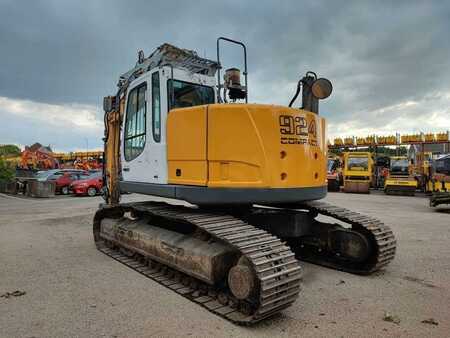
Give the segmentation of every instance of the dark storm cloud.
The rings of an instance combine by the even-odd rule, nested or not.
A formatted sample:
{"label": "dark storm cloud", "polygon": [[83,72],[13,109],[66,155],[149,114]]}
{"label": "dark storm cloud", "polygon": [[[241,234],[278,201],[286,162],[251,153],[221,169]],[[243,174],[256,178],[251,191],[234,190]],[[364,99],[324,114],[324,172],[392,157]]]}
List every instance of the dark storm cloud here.
{"label": "dark storm cloud", "polygon": [[450,53],[450,2],[446,1],[279,1],[87,1],[4,1],[0,2],[0,45],[1,51],[0,82],[0,96],[59,104],[75,103],[99,106],[103,96],[114,92],[118,76],[135,64],[137,49],[144,49],[146,55],[162,43],[167,42],[186,48],[197,50],[200,55],[215,58],[215,38],[222,35],[242,40],[247,44],[249,53],[250,100],[287,104],[295,88],[296,81],[306,70],[313,70],[333,81],[335,91],[332,97],[323,103],[322,110],[331,120],[355,118],[365,119],[364,113],[410,100],[420,100],[425,97],[450,91],[450,71],[448,57]]}

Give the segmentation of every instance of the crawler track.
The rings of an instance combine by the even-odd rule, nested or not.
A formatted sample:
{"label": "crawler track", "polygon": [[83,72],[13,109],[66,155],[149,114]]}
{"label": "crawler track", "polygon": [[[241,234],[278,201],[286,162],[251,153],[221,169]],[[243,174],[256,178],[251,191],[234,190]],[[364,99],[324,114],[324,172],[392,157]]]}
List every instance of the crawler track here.
{"label": "crawler track", "polygon": [[348,272],[358,274],[368,275],[380,269],[390,263],[395,256],[396,248],[396,240],[391,229],[379,220],[375,218],[360,214],[341,207],[334,206],[324,202],[313,201],[306,204],[305,208],[319,214],[331,217],[349,224],[353,230],[363,233],[372,245],[372,255],[364,262],[355,264],[351,262],[347,262],[337,259],[325,254],[315,253],[301,257],[302,260],[309,261],[313,263]]}
{"label": "crawler track", "polygon": [[[297,299],[300,289],[301,269],[294,255],[288,247],[276,237],[237,218],[227,214],[216,212],[203,212],[196,209],[153,202],[125,204],[114,207],[106,206],[98,210],[94,218],[94,238],[98,249],[102,252],[121,262],[148,277],[209,310],[214,313],[235,323],[245,325],[251,324],[273,315],[290,306]],[[155,261],[151,256],[129,247],[124,247],[120,242],[110,238],[105,238],[101,233],[101,219],[106,218],[115,218],[122,217],[126,212],[162,217],[175,225],[178,221],[188,222],[210,235],[214,239],[228,244],[241,253],[250,263],[256,274],[257,280],[257,293],[253,298],[257,301],[250,303],[243,301],[239,301],[232,296],[225,283],[218,286],[211,286]]]}

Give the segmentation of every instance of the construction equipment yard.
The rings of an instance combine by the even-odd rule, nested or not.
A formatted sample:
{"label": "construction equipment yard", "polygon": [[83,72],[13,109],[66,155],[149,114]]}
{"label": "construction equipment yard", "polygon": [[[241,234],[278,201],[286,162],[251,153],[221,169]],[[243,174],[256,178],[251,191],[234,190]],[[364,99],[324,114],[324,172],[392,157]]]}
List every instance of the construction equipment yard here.
{"label": "construction equipment yard", "polygon": [[85,4],[44,0],[36,2],[0,1],[2,58],[0,81],[0,338],[95,337],[450,337],[450,70],[448,41],[450,1],[383,2],[350,2],[343,4],[319,1],[206,2],[140,1],[130,3],[99,0]]}
{"label": "construction equipment yard", "polygon": [[[62,196],[46,199],[34,199],[0,194],[0,325],[2,337],[135,337],[158,336],[335,336],[351,337],[372,336],[404,336],[445,337],[450,331],[450,230],[448,205],[430,209],[427,198],[421,196],[411,197],[387,196],[379,191],[368,195],[329,193],[325,200],[340,207],[351,205],[353,210],[379,219],[391,227],[396,235],[398,248],[396,256],[392,263],[370,276],[359,276],[307,263],[300,262],[303,269],[300,296],[292,306],[275,316],[250,327],[238,326],[215,315],[124,265],[99,252],[92,240],[92,218],[103,198],[77,198]],[[164,200],[160,198],[133,194],[122,196],[123,201]]]}

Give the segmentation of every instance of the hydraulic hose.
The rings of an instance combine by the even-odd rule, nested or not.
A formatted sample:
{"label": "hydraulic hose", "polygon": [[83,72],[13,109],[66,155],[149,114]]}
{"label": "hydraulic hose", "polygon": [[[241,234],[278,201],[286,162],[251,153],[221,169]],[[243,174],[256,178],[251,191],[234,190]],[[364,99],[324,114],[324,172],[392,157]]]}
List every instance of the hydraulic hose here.
{"label": "hydraulic hose", "polygon": [[300,92],[301,87],[302,83],[302,80],[299,80],[297,86],[296,92],[294,96],[290,102],[288,106],[291,107],[292,107],[293,104],[297,98]]}

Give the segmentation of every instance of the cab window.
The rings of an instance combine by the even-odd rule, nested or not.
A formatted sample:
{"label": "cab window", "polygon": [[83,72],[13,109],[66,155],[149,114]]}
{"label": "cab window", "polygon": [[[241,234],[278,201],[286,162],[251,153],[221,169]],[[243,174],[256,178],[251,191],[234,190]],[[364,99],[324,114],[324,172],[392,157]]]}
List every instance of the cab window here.
{"label": "cab window", "polygon": [[146,139],[146,95],[145,95],[147,87],[146,83],[143,83],[129,92],[126,113],[124,140],[124,156],[126,161],[131,161],[141,154],[144,148]]}
{"label": "cab window", "polygon": [[155,142],[160,142],[161,136],[161,116],[160,95],[159,72],[152,73],[152,127],[153,137]]}
{"label": "cab window", "polygon": [[368,158],[360,157],[349,157],[348,160],[348,169],[351,170],[367,170],[368,168]]}
{"label": "cab window", "polygon": [[[212,87],[205,86],[186,82],[177,80],[173,80],[169,79],[168,82],[168,90],[169,108],[178,108],[195,106],[199,105],[210,104],[214,103],[214,91]],[[172,83],[173,85],[173,103],[171,97]]]}

